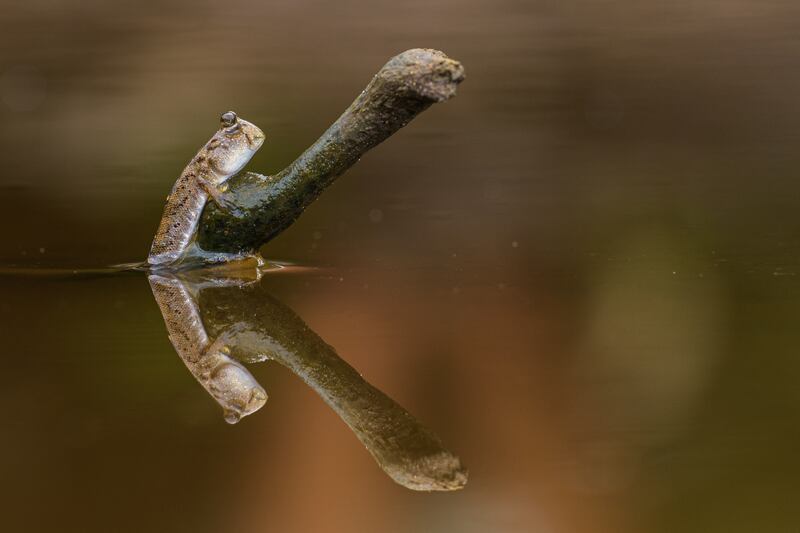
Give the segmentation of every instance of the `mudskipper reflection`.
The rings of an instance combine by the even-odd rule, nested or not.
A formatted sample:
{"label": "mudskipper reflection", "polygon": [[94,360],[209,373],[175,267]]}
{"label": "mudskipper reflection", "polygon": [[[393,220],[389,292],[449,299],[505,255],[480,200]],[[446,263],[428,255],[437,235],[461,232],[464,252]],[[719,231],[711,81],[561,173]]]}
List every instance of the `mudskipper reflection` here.
{"label": "mudskipper reflection", "polygon": [[213,398],[222,406],[225,420],[230,423],[236,423],[242,418],[260,409],[267,400],[266,392],[243,365],[230,356],[227,337],[224,333],[211,342],[204,326],[195,300],[200,285],[188,283],[177,278],[154,274],[148,277],[152,291],[162,313],[171,343],[191,373]]}
{"label": "mudskipper reflection", "polygon": [[272,360],[288,368],[314,390],[338,415],[366,447],[381,468],[397,483],[414,490],[458,490],[466,484],[467,474],[458,457],[444,448],[439,438],[389,397],[368,383],[290,309],[270,295],[260,282],[260,271],[254,269],[234,272],[203,270],[182,273],[152,274],[148,278],[154,295],[163,315],[171,342],[191,373],[223,409],[225,420],[234,423],[261,408],[267,400],[267,394],[242,364]]}

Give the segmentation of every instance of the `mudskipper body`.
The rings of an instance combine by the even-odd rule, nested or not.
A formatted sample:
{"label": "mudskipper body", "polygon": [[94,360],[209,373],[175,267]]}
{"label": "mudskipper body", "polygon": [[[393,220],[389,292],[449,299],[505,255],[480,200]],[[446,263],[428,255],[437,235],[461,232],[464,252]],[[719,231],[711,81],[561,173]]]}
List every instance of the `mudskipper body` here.
{"label": "mudskipper body", "polygon": [[260,409],[267,400],[267,394],[245,367],[230,356],[230,352],[226,344],[227,336],[223,334],[215,339],[210,339],[203,324],[196,298],[191,292],[192,285],[172,275],[165,273],[163,275],[151,274],[148,278],[152,290],[163,316],[171,342],[186,366],[197,380],[217,402],[223,408],[225,420],[229,423],[236,423],[242,418]]}
{"label": "mudskipper body", "polygon": [[153,241],[147,262],[149,266],[158,267],[168,266],[180,261],[196,238],[198,224],[207,200],[211,197],[221,208],[229,210],[234,208],[224,197],[227,180],[239,172],[247,163],[264,142],[265,134],[257,127],[230,111],[223,114],[220,119],[221,125],[219,129],[186,167],[176,182],[167,200],[160,224]]}

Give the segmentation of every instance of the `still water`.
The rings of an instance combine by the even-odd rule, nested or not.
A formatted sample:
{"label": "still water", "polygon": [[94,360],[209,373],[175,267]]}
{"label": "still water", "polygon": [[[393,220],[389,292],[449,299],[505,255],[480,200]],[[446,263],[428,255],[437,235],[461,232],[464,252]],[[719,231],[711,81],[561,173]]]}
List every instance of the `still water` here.
{"label": "still water", "polygon": [[[633,1],[251,2],[136,2],[0,1],[0,228],[0,333],[5,349],[0,448],[0,507],[4,531],[386,532],[789,532],[800,528],[800,328],[800,235],[797,133],[800,129],[800,7],[792,1]],[[342,112],[389,56],[419,46],[439,48],[465,65],[467,77],[455,99],[430,109],[368,154],[262,253],[282,267],[240,280],[150,279],[143,273],[96,273],[105,265],[144,260],[168,190],[188,160],[215,130],[219,113],[232,108],[267,132],[266,143],[247,168],[269,174],[289,164]],[[201,317],[193,339],[227,339],[230,363],[220,382],[209,381],[170,342],[159,287],[188,293],[182,309]]]}

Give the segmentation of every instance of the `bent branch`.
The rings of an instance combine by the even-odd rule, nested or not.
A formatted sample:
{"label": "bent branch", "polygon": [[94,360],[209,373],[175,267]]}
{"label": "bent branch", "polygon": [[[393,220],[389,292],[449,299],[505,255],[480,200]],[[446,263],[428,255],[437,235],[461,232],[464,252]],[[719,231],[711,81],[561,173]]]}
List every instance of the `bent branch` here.
{"label": "bent branch", "polygon": [[251,253],[289,227],[318,196],[365,153],[404,126],[433,103],[442,102],[455,95],[457,85],[464,79],[464,70],[461,64],[439,51],[428,49],[412,49],[395,56],[375,76],[366,88],[328,130],[309,148],[288,167],[274,176],[264,176],[254,173],[244,173],[231,179],[229,186],[230,199],[241,213],[235,214],[222,211],[212,202],[207,204],[200,221],[198,243],[202,249],[210,252]]}

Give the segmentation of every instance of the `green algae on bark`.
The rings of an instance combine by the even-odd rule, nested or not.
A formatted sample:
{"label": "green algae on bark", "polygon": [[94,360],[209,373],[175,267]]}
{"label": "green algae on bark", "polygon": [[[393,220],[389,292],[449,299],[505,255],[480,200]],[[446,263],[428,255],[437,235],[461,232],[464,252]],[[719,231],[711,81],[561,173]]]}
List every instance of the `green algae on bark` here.
{"label": "green algae on bark", "polygon": [[265,176],[254,173],[244,173],[229,180],[228,199],[241,211],[235,214],[224,211],[211,202],[204,209],[198,231],[198,243],[203,250],[236,254],[251,253],[289,227],[322,192],[369,150],[393,134],[434,103],[442,102],[455,95],[457,85],[464,79],[464,70],[461,64],[439,51],[428,49],[412,49],[395,56],[375,75],[367,87],[324,134],[289,166],[274,176]]}

